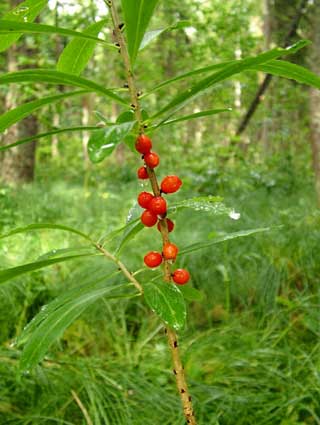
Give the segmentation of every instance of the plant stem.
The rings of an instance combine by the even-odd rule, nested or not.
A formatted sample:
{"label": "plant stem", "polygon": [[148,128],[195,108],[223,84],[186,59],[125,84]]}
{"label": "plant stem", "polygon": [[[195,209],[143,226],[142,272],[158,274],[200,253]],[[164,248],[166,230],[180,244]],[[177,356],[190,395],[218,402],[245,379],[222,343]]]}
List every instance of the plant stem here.
{"label": "plant stem", "polygon": [[119,268],[128,279],[129,281],[133,283],[133,284],[141,294],[143,293],[143,289],[141,285],[129,271],[123,263],[116,257],[112,254],[110,253],[99,244],[94,242],[94,246],[107,258],[111,260],[117,264]]}
{"label": "plant stem", "polygon": [[[126,42],[121,30],[122,26],[118,14],[114,0],[105,0],[109,8],[111,15],[114,28],[114,35],[116,40],[120,47],[120,53],[122,57],[126,72],[128,86],[131,102],[131,106],[135,113],[135,116],[139,126],[139,133],[143,134],[143,122],[140,104],[133,71],[131,65]],[[185,376],[184,368],[181,361],[176,332],[168,327],[165,330],[167,335],[169,346],[171,351],[175,377],[183,408],[184,415],[188,424],[196,425],[196,421],[192,405],[191,397],[189,393]],[[157,178],[153,169],[146,167],[153,192],[155,196],[160,196],[161,194]],[[169,234],[166,220],[165,217],[160,220],[160,228],[163,244],[169,242]],[[171,284],[171,269],[169,261],[164,261],[164,281]]]}

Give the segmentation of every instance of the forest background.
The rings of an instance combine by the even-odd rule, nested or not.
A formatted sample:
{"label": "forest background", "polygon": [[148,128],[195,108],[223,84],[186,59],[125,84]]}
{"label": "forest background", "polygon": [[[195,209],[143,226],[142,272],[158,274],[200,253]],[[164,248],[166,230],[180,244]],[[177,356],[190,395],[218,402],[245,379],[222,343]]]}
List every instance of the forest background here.
{"label": "forest background", "polygon": [[[233,108],[223,113],[163,127],[154,138],[166,170],[172,170],[183,179],[183,190],[175,198],[218,195],[233,212],[230,216],[216,216],[207,211],[181,211],[176,218],[176,238],[185,246],[232,232],[261,228],[268,229],[263,233],[221,243],[183,257],[179,264],[190,269],[193,287],[202,292],[204,298],[188,303],[188,325],[181,337],[183,356],[200,424],[241,425],[295,425],[320,424],[319,262],[320,146],[320,91],[274,76],[264,93],[256,94],[266,75],[248,71],[218,85],[209,96],[202,96],[183,110],[185,115],[215,108]],[[18,370],[19,351],[13,341],[39,310],[65,289],[105,275],[111,267],[94,257],[85,263],[81,260],[55,265],[43,271],[32,272],[0,285],[0,424],[184,424],[174,389],[172,373],[161,322],[138,299],[107,301],[101,299],[83,313],[50,350],[45,364],[22,376]],[[124,225],[141,187],[136,178],[138,159],[124,143],[116,146],[113,153],[100,163],[91,163],[87,149],[89,131],[49,136],[0,153],[0,234],[33,223],[60,223],[99,235]],[[142,51],[135,69],[142,93],[164,80],[205,65],[253,56],[275,46],[285,47],[305,38],[313,43],[285,59],[320,73],[320,6],[318,1],[256,0],[188,0],[183,2],[172,0],[160,3],[149,28],[168,28]],[[95,126],[104,120],[115,121],[121,110],[91,93],[45,107],[2,134],[1,146],[61,127]],[[0,73],[24,69],[54,67],[69,38],[58,35],[45,36],[29,34],[0,55]],[[108,10],[103,1],[84,0],[80,1],[50,1],[37,19],[38,23],[73,29],[84,29],[97,20],[107,18],[99,35],[114,43],[108,19]],[[68,249],[76,245],[76,236],[45,231],[18,235],[0,242],[0,264],[3,269],[30,262],[55,249]],[[83,75],[106,87],[122,87],[126,81],[121,58],[98,44]],[[51,95],[55,92],[49,84],[0,86],[0,114],[22,103]],[[142,252],[152,246],[153,234],[150,230],[141,233],[126,246],[125,261],[133,271],[142,267]],[[164,95],[175,96],[182,87],[172,85],[152,94],[144,99],[147,110],[163,104]],[[2,16],[20,2],[15,0],[0,3]],[[257,107],[247,123],[244,119],[253,102]],[[66,87],[61,85],[58,91],[63,94]]]}

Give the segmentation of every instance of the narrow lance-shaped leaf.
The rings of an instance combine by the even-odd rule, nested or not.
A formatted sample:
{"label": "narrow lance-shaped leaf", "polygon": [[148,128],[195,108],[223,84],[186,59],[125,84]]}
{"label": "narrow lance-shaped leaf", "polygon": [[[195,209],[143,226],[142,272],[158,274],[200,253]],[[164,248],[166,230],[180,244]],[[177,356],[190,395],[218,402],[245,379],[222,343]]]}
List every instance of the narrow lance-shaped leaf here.
{"label": "narrow lance-shaped leaf", "polygon": [[84,233],[77,229],[72,228],[68,226],[58,224],[46,223],[36,223],[23,227],[17,228],[9,232],[2,235],[0,235],[0,239],[6,238],[12,236],[23,233],[28,233],[26,232],[37,230],[49,230],[47,229],[66,231],[70,233],[76,234],[82,237],[91,242],[92,242],[90,236]]}
{"label": "narrow lance-shaped leaf", "polygon": [[168,325],[176,330],[180,330],[184,327],[186,319],[186,307],[184,298],[177,286],[171,283],[166,283],[160,280],[156,282],[150,282],[144,285],[143,284],[145,301],[154,312]]}
{"label": "narrow lance-shaped leaf", "polygon": [[191,25],[189,21],[180,21],[176,23],[165,28],[152,30],[149,31],[144,34],[143,38],[139,47],[139,51],[142,50],[158,37],[164,33],[169,31],[181,29],[187,27]]}
{"label": "narrow lance-shaped leaf", "polygon": [[178,75],[174,77],[164,81],[155,86],[148,91],[141,95],[141,98],[147,97],[149,95],[157,91],[166,86],[185,79],[193,77],[200,74],[205,74],[213,71],[217,71],[231,64],[234,64],[238,62],[238,60],[231,60],[233,61],[220,62],[222,63],[215,64],[200,68],[181,74]]}
{"label": "narrow lance-shaped leaf", "polygon": [[[96,41],[89,40],[85,39],[75,38],[67,45],[61,54],[58,61],[57,66],[57,70],[60,71],[76,75],[80,75],[86,66],[93,54],[96,45]],[[84,34],[88,34],[93,36],[97,36],[107,21],[108,20],[102,20],[91,25],[83,31]]]}
{"label": "narrow lance-shaped leaf", "polygon": [[301,66],[289,62],[277,60],[275,61],[271,61],[265,64],[252,67],[256,70],[265,72],[274,75],[294,80],[300,83],[320,89],[320,77],[311,71]]}
{"label": "narrow lance-shaped leaf", "polygon": [[[84,32],[77,31],[59,27],[53,26],[34,23],[18,22],[12,21],[10,20],[0,19],[0,35],[1,41],[5,34],[11,34],[10,37],[17,37],[17,32],[19,37],[23,34],[56,34],[64,36],[75,37],[99,43],[109,47],[113,49],[117,49],[113,44],[109,43],[104,40]],[[44,2],[47,3],[47,0]],[[1,46],[2,49],[2,43]]]}
{"label": "narrow lance-shaped leaf", "polygon": [[188,120],[189,121],[195,119],[206,117],[218,114],[224,112],[228,112],[232,111],[232,108],[223,108],[221,109],[215,109],[202,111],[188,115],[179,117],[175,118],[177,119],[167,120],[165,119],[155,126],[156,127],[160,127],[174,124],[180,122]]}
{"label": "narrow lance-shaped leaf", "polygon": [[268,228],[263,228],[251,229],[242,231],[234,232],[213,238],[212,240],[195,243],[191,245],[188,246],[180,251],[180,255],[181,255],[193,252],[199,250],[208,248],[215,244],[241,237],[246,237],[255,234],[272,230],[272,228],[266,227]]}
{"label": "narrow lance-shaped leaf", "polygon": [[100,162],[112,153],[115,148],[117,144],[124,141],[124,138],[129,134],[133,127],[135,123],[134,121],[132,121],[118,124],[105,128],[99,129],[93,132],[89,140],[88,145],[88,152],[90,160],[94,163]]}
{"label": "narrow lance-shaped leaf", "polygon": [[131,292],[123,292],[131,289],[132,285],[125,284],[119,285],[112,284],[106,285],[105,282],[108,278],[104,278],[102,284],[100,280],[98,283],[89,286],[85,285],[79,288],[75,288],[62,295],[48,305],[43,308],[40,312],[24,331],[16,343],[25,345],[20,361],[20,369],[25,370],[30,369],[37,365],[44,357],[51,345],[63,334],[64,330],[80,316],[86,308],[102,297],[109,299],[121,297],[131,297],[137,295]]}
{"label": "narrow lance-shaped leaf", "polygon": [[129,228],[125,229],[125,230],[121,239],[119,242],[117,249],[115,253],[117,255],[119,255],[121,251],[124,247],[130,240],[134,239],[134,237],[144,229],[144,225],[139,221],[137,222],[133,222],[133,223]]}
{"label": "narrow lance-shaped leaf", "polygon": [[210,196],[195,197],[181,201],[171,205],[168,210],[168,211],[173,213],[178,211],[182,209],[192,209],[196,211],[206,212],[215,215],[226,215],[230,216],[233,212],[233,210],[227,206],[222,202],[223,198],[215,196],[209,195]]}
{"label": "narrow lance-shaped leaf", "polygon": [[128,50],[132,66],[135,62],[136,58],[142,40],[152,16],[155,8],[159,0],[121,0],[123,12],[124,12],[125,27],[127,38]]}
{"label": "narrow lance-shaped leaf", "polygon": [[58,134],[65,133],[81,131],[92,131],[97,130],[96,126],[82,126],[80,127],[74,127],[58,129],[54,130],[44,133],[37,134],[23,139],[21,139],[11,144],[0,146],[0,152],[3,151],[10,149],[16,146],[17,146],[37,140],[50,136]]}
{"label": "narrow lance-shaped leaf", "polygon": [[285,55],[291,54],[304,47],[310,42],[303,40],[286,49],[280,48],[273,49],[256,56],[237,61],[225,67],[219,71],[201,80],[190,88],[178,95],[158,112],[151,117],[152,120],[160,116],[169,111],[173,114],[199,95],[203,93],[214,85],[229,78],[234,75],[256,66]]}
{"label": "narrow lance-shaped leaf", "polygon": [[27,103],[10,110],[4,114],[0,116],[0,133],[14,124],[19,121],[28,116],[33,112],[45,105],[54,103],[60,100],[65,99],[70,97],[82,95],[89,92],[85,90],[76,91],[57,95],[39,99]]}
{"label": "narrow lance-shaped leaf", "polygon": [[80,259],[81,258],[96,255],[101,255],[97,254],[89,253],[91,254],[83,254],[71,256],[65,256],[57,258],[34,262],[11,268],[2,270],[0,270],[0,284],[24,274],[50,266],[54,264],[72,260]]}
{"label": "narrow lance-shaped leaf", "polygon": [[127,105],[126,101],[108,89],[88,79],[70,74],[52,70],[44,69],[32,69],[30,70],[26,70],[8,73],[0,76],[0,85],[23,82],[32,82],[37,83],[41,82],[58,85],[65,85],[83,88],[111,98],[121,104]]}
{"label": "narrow lance-shaped leaf", "polygon": [[[14,9],[13,9],[7,13],[3,16],[4,20],[14,23],[12,24],[21,22],[23,23],[30,22],[34,21],[37,16],[47,4],[49,0],[27,0],[17,5]],[[14,34],[0,35],[0,52],[5,51],[20,38],[22,34],[18,33],[19,34]]]}

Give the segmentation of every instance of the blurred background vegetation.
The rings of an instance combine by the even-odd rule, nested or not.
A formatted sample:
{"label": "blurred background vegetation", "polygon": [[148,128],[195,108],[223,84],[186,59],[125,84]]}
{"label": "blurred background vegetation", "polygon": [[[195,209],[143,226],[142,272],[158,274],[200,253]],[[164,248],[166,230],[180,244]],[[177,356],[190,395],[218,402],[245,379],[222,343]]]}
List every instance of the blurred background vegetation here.
{"label": "blurred background vegetation", "polygon": [[[216,87],[211,95],[203,96],[183,110],[185,114],[213,108],[232,107],[232,112],[166,127],[154,134],[154,144],[161,157],[159,176],[174,173],[182,178],[184,185],[174,200],[209,194],[222,196],[228,206],[241,213],[240,220],[212,216],[204,211],[183,212],[176,215],[174,240],[182,247],[230,231],[271,226],[270,232],[217,245],[200,253],[188,254],[178,260],[180,266],[188,265],[192,275],[192,285],[204,293],[203,301],[188,304],[188,327],[181,336],[181,347],[200,425],[299,425],[320,424],[320,347],[319,343],[320,223],[319,208],[320,97],[318,92],[287,80],[273,78],[267,90],[259,99],[259,106],[242,133],[237,131],[265,75],[247,72]],[[44,363],[34,371],[20,376],[18,369],[19,352],[14,345],[15,338],[38,311],[64,289],[107,275],[113,268],[104,260],[94,258],[88,261],[70,262],[24,276],[0,286],[0,424],[85,424],[180,425],[184,423],[175,391],[169,356],[160,321],[138,300],[106,302],[102,299],[78,319],[51,350]],[[84,132],[43,139],[0,155],[0,233],[36,222],[59,223],[76,227],[97,237],[123,225],[141,187],[135,176],[140,160],[124,145],[119,145],[113,155],[100,164],[90,164],[86,151],[88,135]],[[160,3],[151,24],[151,28],[161,28],[188,20],[188,26],[164,33],[141,53],[137,66],[138,86],[144,92],[164,80],[183,72],[214,63],[247,57],[277,45],[307,37],[315,42],[288,59],[320,73],[320,9],[318,1],[256,0],[173,0]],[[115,120],[122,109],[90,94],[46,108],[10,129],[0,143],[7,143],[58,127],[98,124],[101,113],[109,121]],[[77,238],[54,230],[13,237],[0,243],[0,265],[4,268],[34,260],[50,250],[80,246]],[[28,35],[0,57],[0,71],[30,68],[53,68],[68,39]],[[81,30],[108,13],[103,1],[50,1],[38,22]],[[118,54],[97,46],[94,57],[84,74],[106,87],[122,87],[126,79]],[[18,103],[53,93],[55,88],[41,84],[0,90],[0,113]],[[121,256],[131,270],[141,269],[143,252],[154,248],[155,229],[147,229],[131,242]],[[144,108],[151,113],[185,85],[179,82],[144,98]],[[0,13],[20,2],[12,0],[0,3]],[[107,24],[101,35],[113,40]],[[295,22],[298,28],[290,34]]]}

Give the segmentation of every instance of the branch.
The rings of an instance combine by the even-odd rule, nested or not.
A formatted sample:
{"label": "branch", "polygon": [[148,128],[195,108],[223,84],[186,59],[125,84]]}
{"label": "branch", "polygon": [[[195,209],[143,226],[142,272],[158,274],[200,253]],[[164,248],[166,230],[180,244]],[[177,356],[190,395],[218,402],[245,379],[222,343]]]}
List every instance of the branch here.
{"label": "branch", "polygon": [[[238,127],[236,132],[236,136],[240,136],[244,132],[256,110],[261,102],[263,96],[270,84],[272,79],[272,75],[267,74],[258,89],[254,98],[249,107],[247,112],[241,121]],[[298,11],[293,20],[289,30],[284,40],[284,46],[288,47],[292,38],[296,33],[301,19],[305,11],[305,7],[308,5],[308,0],[302,0]]]}
{"label": "branch", "polygon": [[[108,5],[110,10],[114,28],[114,35],[116,40],[120,47],[120,53],[122,57],[126,71],[127,81],[129,91],[131,100],[131,106],[133,109],[139,125],[139,133],[143,134],[143,123],[136,85],[125,40],[121,30],[121,25],[114,0],[106,0],[106,4]],[[178,347],[177,335],[171,328],[167,327],[166,332],[174,366],[174,372],[178,389],[183,407],[183,412],[188,424],[196,425],[196,421],[192,405],[191,397],[189,393],[185,376],[184,369],[182,364]],[[159,184],[155,173],[153,169],[146,167],[153,192],[155,196],[160,196]],[[166,219],[160,219],[160,228],[163,244],[169,241],[169,234]],[[171,285],[171,269],[169,261],[164,261],[164,281]]]}

